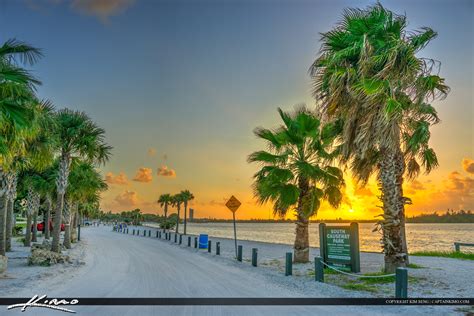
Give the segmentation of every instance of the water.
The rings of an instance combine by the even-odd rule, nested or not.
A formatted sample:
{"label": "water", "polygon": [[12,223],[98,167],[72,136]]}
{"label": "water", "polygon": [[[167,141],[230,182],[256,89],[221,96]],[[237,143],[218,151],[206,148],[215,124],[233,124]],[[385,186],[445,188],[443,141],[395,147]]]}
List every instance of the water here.
{"label": "water", "polygon": [[[408,247],[410,252],[419,251],[449,251],[454,249],[453,244],[456,241],[474,243],[474,223],[458,224],[422,224],[408,223],[406,226]],[[237,239],[287,244],[293,244],[295,227],[295,223],[237,223]],[[188,223],[187,228],[187,232],[191,234],[205,233],[213,237],[233,238],[233,225],[230,223]],[[380,234],[372,231],[374,227],[374,223],[359,223],[360,246],[360,250],[367,251],[380,252]],[[313,247],[319,247],[319,232],[317,222],[310,224],[310,245]],[[474,248],[463,248],[462,251],[474,251]],[[182,224],[179,229],[182,230]]]}

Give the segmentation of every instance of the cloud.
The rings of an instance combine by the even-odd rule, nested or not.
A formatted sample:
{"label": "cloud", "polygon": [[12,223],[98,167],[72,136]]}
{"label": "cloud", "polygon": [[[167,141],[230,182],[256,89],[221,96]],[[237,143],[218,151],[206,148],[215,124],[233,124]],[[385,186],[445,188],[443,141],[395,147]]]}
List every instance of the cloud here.
{"label": "cloud", "polygon": [[176,173],[174,169],[171,169],[164,165],[163,165],[157,169],[157,175],[159,176],[168,177],[172,177],[172,178],[176,177]]}
{"label": "cloud", "polygon": [[71,8],[76,11],[87,15],[94,16],[98,17],[102,22],[107,22],[109,17],[123,13],[125,11],[135,3],[135,0],[73,0],[71,3]]}
{"label": "cloud", "polygon": [[474,174],[474,160],[468,158],[464,158],[462,161],[462,166],[465,171],[471,174]]}
{"label": "cloud", "polygon": [[139,204],[140,200],[137,193],[133,191],[126,190],[115,197],[114,200],[116,202],[121,206],[126,206],[130,207],[131,206],[135,206]]}
{"label": "cloud", "polygon": [[155,148],[149,147],[151,148],[148,148],[147,152],[148,156],[153,157],[155,157],[157,153],[157,150]]}
{"label": "cloud", "polygon": [[147,183],[152,181],[152,170],[151,168],[141,167],[143,168],[139,168],[133,180],[134,181]]}
{"label": "cloud", "polygon": [[105,181],[109,184],[126,185],[128,185],[129,182],[127,177],[125,173],[121,172],[119,174],[115,175],[111,172],[108,172],[105,177]]}

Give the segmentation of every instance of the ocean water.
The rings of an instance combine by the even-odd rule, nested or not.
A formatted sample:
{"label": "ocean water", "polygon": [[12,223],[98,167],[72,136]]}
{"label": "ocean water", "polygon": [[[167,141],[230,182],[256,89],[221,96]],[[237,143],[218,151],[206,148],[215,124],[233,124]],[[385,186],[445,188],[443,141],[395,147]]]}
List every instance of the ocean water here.
{"label": "ocean water", "polygon": [[[474,243],[474,223],[460,224],[423,224],[407,223],[406,227],[408,246],[410,252],[419,251],[427,251],[438,250],[449,251],[454,249],[453,243],[456,241],[463,242]],[[295,235],[295,223],[237,223],[237,239],[288,244],[293,244]],[[214,237],[233,238],[233,223],[187,223],[187,232],[190,234],[197,234],[204,233]],[[377,252],[381,252],[380,241],[381,234],[377,232],[372,232],[375,224],[371,223],[360,223],[359,229],[360,250]],[[319,231],[317,222],[310,224],[310,245],[313,247],[319,247]],[[463,248],[462,251],[474,252],[474,248]],[[183,225],[181,223],[180,228],[181,233]]]}

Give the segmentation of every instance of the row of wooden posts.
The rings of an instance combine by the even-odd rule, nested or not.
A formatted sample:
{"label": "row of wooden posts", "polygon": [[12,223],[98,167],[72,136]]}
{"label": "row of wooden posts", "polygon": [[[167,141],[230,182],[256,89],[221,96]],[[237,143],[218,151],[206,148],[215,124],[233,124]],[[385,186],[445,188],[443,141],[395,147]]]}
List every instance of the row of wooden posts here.
{"label": "row of wooden posts", "polygon": [[[408,276],[406,268],[398,268],[395,275],[396,279],[395,284],[395,298],[407,298]],[[315,276],[315,281],[324,283],[324,266],[322,258],[318,256],[314,258]],[[287,252],[285,256],[285,276],[291,276],[293,273],[293,252]],[[171,232],[167,232],[164,230],[156,230],[156,238],[160,239],[164,236],[164,240],[171,240]],[[252,248],[251,266],[258,267],[258,248]],[[236,261],[242,262],[243,254],[243,246],[238,244]],[[183,239],[183,235],[181,234],[174,233],[174,243],[179,243],[181,246]],[[114,227],[114,230],[125,234],[129,234],[129,228],[125,228],[119,229]],[[220,256],[220,242],[216,242],[215,254]],[[146,236],[151,237],[152,231],[150,230],[143,230],[142,236]],[[208,253],[212,253],[212,240],[208,240]],[[140,230],[132,229],[132,235],[140,236]],[[192,236],[187,236],[187,246],[191,247]],[[194,248],[198,248],[198,237],[194,236]]]}

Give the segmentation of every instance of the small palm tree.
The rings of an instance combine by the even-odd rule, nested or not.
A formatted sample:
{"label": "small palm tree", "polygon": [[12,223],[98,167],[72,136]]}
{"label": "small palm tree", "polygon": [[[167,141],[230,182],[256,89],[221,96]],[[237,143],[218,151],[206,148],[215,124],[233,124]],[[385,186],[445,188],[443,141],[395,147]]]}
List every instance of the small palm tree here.
{"label": "small palm tree", "polygon": [[187,217],[187,210],[189,201],[193,200],[194,199],[194,195],[188,190],[183,190],[185,191],[181,191],[180,194],[181,195],[184,207],[184,223],[183,221],[184,227],[184,235],[186,235]]}
{"label": "small palm tree", "polygon": [[57,123],[56,133],[60,146],[60,152],[58,176],[56,180],[57,194],[57,202],[54,219],[52,251],[59,252],[60,230],[65,196],[67,188],[71,162],[73,157],[78,157],[86,161],[96,163],[104,163],[109,159],[111,147],[105,144],[105,131],[99,127],[84,113],[67,109],[63,109],[56,113],[56,125]]}
{"label": "small palm tree", "polygon": [[67,249],[71,248],[71,237],[75,228],[74,222],[78,215],[80,205],[96,198],[99,193],[107,189],[107,185],[100,174],[96,169],[93,164],[84,161],[76,160],[71,164],[71,171],[69,175],[69,184],[67,188],[66,201],[67,208],[65,208],[64,216],[65,231],[63,244]]}
{"label": "small palm tree", "polygon": [[183,200],[183,196],[180,194],[176,194],[172,196],[172,205],[176,207],[177,208],[176,227],[175,232],[178,233],[179,233],[179,229],[180,211],[181,205],[184,201]]}
{"label": "small palm tree", "polygon": [[341,145],[341,161],[350,167],[354,177],[365,185],[372,174],[376,174],[381,192],[380,199],[382,203],[383,217],[379,222],[385,256],[385,271],[392,272],[399,266],[406,266],[408,259],[404,230],[405,214],[404,205],[411,201],[403,195],[403,177],[415,178],[422,168],[429,172],[439,164],[434,150],[429,146],[430,126],[439,122],[438,114],[429,102],[448,93],[449,89],[444,83],[444,79],[433,73],[439,65],[434,60],[418,57],[419,52],[438,34],[428,27],[414,32],[406,30],[407,21],[405,16],[396,15],[378,3],[366,10],[356,9],[346,9],[342,22],[334,29],[322,35],[322,46],[320,55],[310,68],[314,84],[314,95],[320,103],[320,109],[328,120],[338,120],[343,122],[343,131],[338,140]]}
{"label": "small palm tree", "polygon": [[172,196],[169,194],[162,194],[157,201],[163,209],[164,213],[165,221],[167,218],[168,211],[168,207],[172,202]]}
{"label": "small palm tree", "polygon": [[332,141],[337,131],[336,126],[331,125],[321,128],[319,119],[304,106],[296,109],[292,114],[277,109],[284,124],[275,130],[257,128],[254,132],[258,138],[265,140],[270,151],[258,151],[250,154],[247,161],[260,163],[262,167],[254,176],[254,193],[260,203],[273,202],[274,215],[285,217],[291,209],[296,212],[296,233],[294,245],[294,262],[309,262],[309,241],[308,226],[310,217],[316,215],[322,200],[326,200],[334,207],[338,207],[342,199],[341,188],[344,184],[343,173],[337,168],[328,164],[337,152],[332,150]]}

